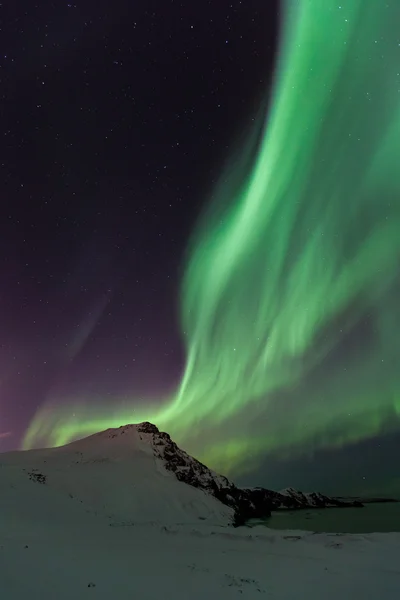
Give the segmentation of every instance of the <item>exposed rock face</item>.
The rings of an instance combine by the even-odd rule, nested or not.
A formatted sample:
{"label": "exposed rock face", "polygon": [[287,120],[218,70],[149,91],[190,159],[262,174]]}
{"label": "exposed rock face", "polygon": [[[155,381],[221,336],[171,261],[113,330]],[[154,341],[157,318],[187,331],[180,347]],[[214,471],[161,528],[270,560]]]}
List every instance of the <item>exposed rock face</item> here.
{"label": "exposed rock face", "polygon": [[147,422],[136,425],[137,430],[140,435],[149,436],[149,441],[153,449],[155,456],[163,462],[166,469],[174,473],[178,480],[182,482],[200,489],[212,495],[224,504],[235,510],[234,526],[242,525],[250,519],[262,519],[270,516],[272,510],[283,508],[297,509],[306,508],[318,508],[338,506],[363,506],[358,502],[346,502],[317,493],[304,494],[291,488],[278,492],[262,488],[239,488],[225,477],[216,473],[178,447],[171,439],[169,434],[159,431],[156,426]]}
{"label": "exposed rock face", "polygon": [[169,434],[159,431],[157,427],[150,423],[146,422],[137,425],[137,432],[152,436],[152,444],[155,456],[163,461],[165,468],[174,473],[178,480],[182,482],[200,489],[212,495],[224,504],[234,509],[235,513],[234,524],[239,525],[252,518],[264,518],[270,516],[270,502],[268,498],[252,490],[241,489],[236,486],[225,477],[216,473],[178,447],[171,439]]}
{"label": "exposed rock face", "polygon": [[326,496],[318,492],[304,493],[292,488],[288,488],[279,492],[274,491],[263,488],[253,488],[249,491],[269,499],[271,510],[288,509],[318,508],[341,507],[362,507],[363,505],[359,500],[345,500]]}

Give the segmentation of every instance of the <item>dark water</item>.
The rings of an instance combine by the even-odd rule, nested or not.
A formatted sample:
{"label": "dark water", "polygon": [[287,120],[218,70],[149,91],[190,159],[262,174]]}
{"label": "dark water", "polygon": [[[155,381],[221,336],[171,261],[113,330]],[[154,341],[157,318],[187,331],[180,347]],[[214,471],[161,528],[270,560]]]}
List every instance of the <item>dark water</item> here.
{"label": "dark water", "polygon": [[266,526],[275,529],[293,529],[319,532],[336,533],[360,533],[383,532],[400,532],[400,503],[376,503],[367,504],[362,508],[335,508],[294,511],[275,511],[271,517],[264,522]]}

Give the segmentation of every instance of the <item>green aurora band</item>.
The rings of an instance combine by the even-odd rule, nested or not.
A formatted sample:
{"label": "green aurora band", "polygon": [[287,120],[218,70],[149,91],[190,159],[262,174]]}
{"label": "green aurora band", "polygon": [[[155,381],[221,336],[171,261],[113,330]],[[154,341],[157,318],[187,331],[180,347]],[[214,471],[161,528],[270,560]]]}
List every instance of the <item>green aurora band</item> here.
{"label": "green aurora band", "polygon": [[317,448],[341,446],[378,434],[400,423],[400,376],[395,357],[400,355],[400,107],[400,2],[355,0],[286,0],[273,99],[267,118],[260,119],[257,131],[225,172],[192,238],[182,289],[182,321],[187,353],[186,368],[177,391],[159,405],[115,404],[115,411],[101,402],[71,402],[61,407],[51,401],[39,410],[25,435],[24,448],[62,444],[106,428],[144,420],[153,421],[214,467],[234,472],[266,455],[294,456]]}

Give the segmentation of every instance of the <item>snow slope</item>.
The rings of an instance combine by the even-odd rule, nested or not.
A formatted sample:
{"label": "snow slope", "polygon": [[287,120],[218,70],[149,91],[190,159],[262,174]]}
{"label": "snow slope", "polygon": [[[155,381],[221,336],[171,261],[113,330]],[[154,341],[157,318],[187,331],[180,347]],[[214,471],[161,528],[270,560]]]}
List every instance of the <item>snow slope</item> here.
{"label": "snow slope", "polygon": [[261,527],[235,529],[229,525],[233,511],[202,490],[181,483],[153,453],[153,438],[137,428],[125,428],[125,433],[110,430],[58,449],[0,454],[0,600],[20,600],[33,597],[42,600],[109,600],[113,598],[120,600],[218,600],[266,598],[288,600],[303,598],[310,600],[390,599],[400,597],[400,534],[340,535],[274,531]]}
{"label": "snow slope", "polygon": [[[9,511],[19,518],[21,507],[18,498],[29,497],[30,506],[42,513],[45,522],[56,504],[61,505],[63,515],[78,511],[105,518],[109,523],[196,523],[199,519],[214,524],[227,525],[232,521],[233,510],[203,491],[180,482],[172,472],[165,469],[163,461],[154,456],[151,434],[142,432],[139,426],[132,425],[115,430],[111,429],[59,448],[22,452],[7,453],[0,456],[0,476],[2,484],[0,498],[0,512]],[[32,508],[24,506],[24,513],[32,513]]]}
{"label": "snow slope", "polygon": [[72,521],[65,515],[54,528],[52,521],[39,526],[32,520],[7,525],[2,512],[3,525],[0,535],[0,597],[9,600],[23,600],[34,597],[43,600],[84,600],[88,599],[149,600],[258,600],[263,597],[278,600],[355,600],[391,600],[400,597],[400,537],[396,534],[377,534],[365,536],[341,536],[291,532],[273,532],[264,528],[254,529],[225,529],[203,526],[177,526],[163,527],[147,525],[111,527],[99,521],[96,525],[84,515]]}

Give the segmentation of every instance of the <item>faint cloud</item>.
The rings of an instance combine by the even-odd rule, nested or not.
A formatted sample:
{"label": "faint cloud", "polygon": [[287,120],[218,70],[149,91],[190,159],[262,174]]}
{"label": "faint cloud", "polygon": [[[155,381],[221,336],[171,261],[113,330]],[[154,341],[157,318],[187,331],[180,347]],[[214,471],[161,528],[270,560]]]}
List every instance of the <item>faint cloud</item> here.
{"label": "faint cloud", "polygon": [[12,431],[10,431],[6,432],[0,433],[0,440],[11,436],[12,435]]}

